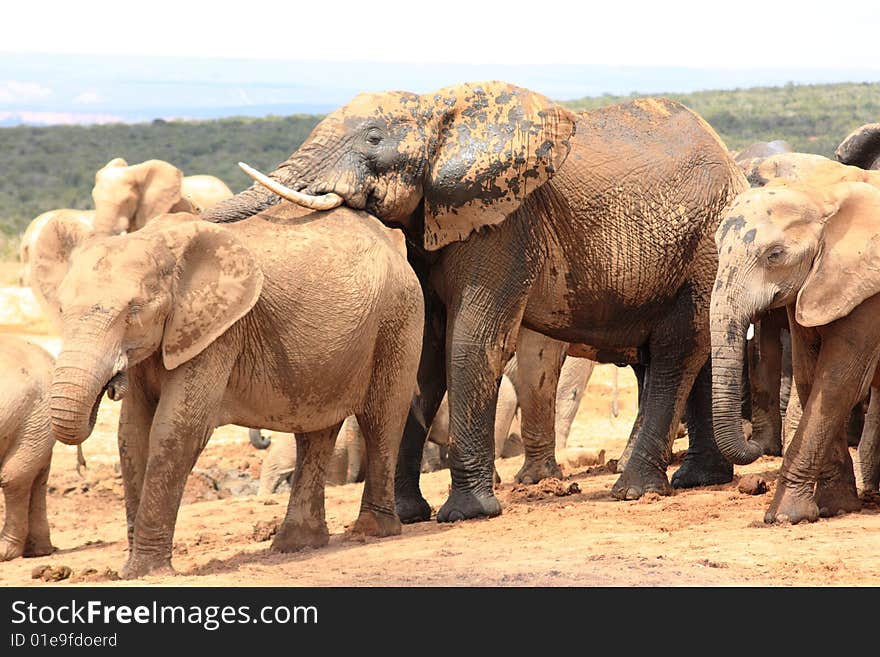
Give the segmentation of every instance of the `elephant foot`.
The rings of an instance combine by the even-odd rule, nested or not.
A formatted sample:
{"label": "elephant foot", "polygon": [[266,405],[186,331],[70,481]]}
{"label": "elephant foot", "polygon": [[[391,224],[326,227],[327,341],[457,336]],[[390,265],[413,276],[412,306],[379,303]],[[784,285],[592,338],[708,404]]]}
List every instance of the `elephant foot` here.
{"label": "elephant foot", "polygon": [[667,478],[666,473],[655,468],[646,466],[641,469],[636,469],[636,460],[630,459],[627,467],[612,487],[611,494],[616,500],[637,500],[647,493],[652,492],[665,496],[672,494],[672,489]]}
{"label": "elephant foot", "polygon": [[761,446],[764,455],[773,456],[782,456],[783,450],[781,431],[779,434],[759,433],[753,431],[752,436],[749,440]]}
{"label": "elephant foot", "polygon": [[46,556],[53,553],[56,549],[52,544],[48,537],[43,537],[37,538],[29,536],[25,543],[24,547],[23,556],[28,557],[33,557]]}
{"label": "elephant foot", "polygon": [[329,542],[329,531],[324,520],[312,523],[300,522],[295,523],[285,520],[278,529],[271,546],[273,550],[287,553],[294,552],[307,548],[318,548],[326,546]]}
{"label": "elephant foot", "polygon": [[812,487],[807,485],[792,486],[780,478],[774,498],[764,518],[764,522],[769,524],[778,523],[787,523],[796,524],[803,521],[810,522],[816,521],[819,516],[819,509],[813,498]]}
{"label": "elephant foot", "polygon": [[378,537],[400,535],[402,531],[402,523],[396,515],[391,515],[374,511],[370,509],[361,509],[360,513],[358,518],[350,530],[350,534]]}
{"label": "elephant foot", "polygon": [[122,579],[136,579],[148,575],[175,575],[176,573],[171,564],[171,560],[170,556],[148,556],[132,553],[119,574]]}
{"label": "elephant foot", "polygon": [[6,538],[0,538],[0,562],[7,561],[23,556],[24,552],[24,545],[21,541],[16,541]]}
{"label": "elephant foot", "polygon": [[536,484],[543,479],[548,478],[556,478],[561,479],[563,475],[562,471],[555,458],[555,455],[551,455],[545,458],[532,458],[527,456],[523,465],[515,477],[515,482],[528,485]]}
{"label": "elephant foot", "polygon": [[463,491],[453,488],[449,497],[438,513],[437,522],[454,522],[467,519],[486,517],[494,517],[501,514],[501,507],[495,495],[478,496],[470,490]]}
{"label": "elephant foot", "polygon": [[862,505],[854,481],[850,482],[840,479],[830,481],[820,481],[816,487],[815,502],[819,509],[819,517],[831,517],[861,511]]}
{"label": "elephant foot", "polygon": [[702,452],[696,453],[688,451],[680,468],[673,474],[671,482],[673,488],[678,488],[682,489],[728,483],[733,480],[733,465],[726,460],[720,453],[714,454]]}
{"label": "elephant foot", "polygon": [[395,502],[396,512],[401,523],[406,524],[428,521],[431,517],[432,511],[430,506],[426,500],[419,494],[411,496],[396,495]]}

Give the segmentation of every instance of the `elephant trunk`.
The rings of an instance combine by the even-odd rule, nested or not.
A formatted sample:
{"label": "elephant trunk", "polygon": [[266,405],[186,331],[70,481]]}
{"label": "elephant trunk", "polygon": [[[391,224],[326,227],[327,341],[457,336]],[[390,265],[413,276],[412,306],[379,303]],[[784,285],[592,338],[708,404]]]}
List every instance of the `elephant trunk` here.
{"label": "elephant trunk", "polygon": [[713,297],[711,315],[712,371],[712,402],[714,435],[718,448],[727,459],[738,466],[752,463],[763,454],[763,448],[756,443],[746,441],[743,433],[741,417],[742,383],[742,372],[747,328],[749,324],[749,313],[737,312],[729,297],[720,301]]}
{"label": "elephant trunk", "polygon": [[217,223],[229,223],[246,219],[281,202],[281,197],[273,193],[258,183],[254,183],[251,187],[221,202],[202,214],[203,219]]}
{"label": "elephant trunk", "polygon": [[56,440],[69,445],[77,445],[86,440],[93,430],[101,398],[106,390],[111,389],[113,398],[120,399],[127,389],[127,379],[124,372],[114,372],[114,362],[107,357],[108,351],[94,348],[88,352],[64,349],[58,357],[50,390],[50,410],[52,434]]}

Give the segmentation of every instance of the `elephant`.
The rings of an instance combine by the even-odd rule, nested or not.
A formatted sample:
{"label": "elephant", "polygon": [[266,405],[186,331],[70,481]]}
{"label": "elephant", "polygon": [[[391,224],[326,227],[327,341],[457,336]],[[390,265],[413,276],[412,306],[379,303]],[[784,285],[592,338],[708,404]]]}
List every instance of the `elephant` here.
{"label": "elephant", "polygon": [[870,399],[858,448],[858,456],[860,468],[861,480],[863,491],[867,493],[877,493],[880,488],[880,387],[872,385],[870,393]]}
{"label": "elephant", "polygon": [[96,233],[109,234],[134,231],[143,227],[149,219],[161,214],[172,212],[202,212],[233,195],[224,182],[213,176],[205,175],[184,176],[178,168],[167,162],[154,159],[130,166],[123,158],[114,158],[96,173],[92,195],[96,213],[94,225]]}
{"label": "elephant", "polygon": [[299,458],[287,512],[272,545],[282,552],[326,545],[329,537],[324,515],[324,480],[337,432],[347,416],[355,414],[363,430],[368,459],[361,510],[351,532],[377,536],[399,534],[402,527],[394,509],[394,471],[401,435],[416,382],[424,308],[419,281],[405,259],[402,236],[363,212],[345,208],[317,214],[287,203],[233,226],[220,227],[187,213],[168,214],[129,234],[93,238],[75,250],[70,258],[57,246],[68,265],[53,300],[62,318],[62,345],[52,377],[50,412],[53,437],[66,444],[80,444],[90,435],[103,393],[123,402],[118,429],[130,555],[120,574],[131,579],[151,572],[172,572],[172,538],[186,478],[216,426],[234,424],[295,433]]}
{"label": "elephant", "polygon": [[0,366],[4,373],[0,383],[0,486],[3,490],[5,502],[5,519],[0,538],[0,561],[10,560],[20,556],[41,556],[51,554],[55,549],[51,542],[46,500],[47,484],[54,444],[50,430],[49,393],[54,365],[53,357],[39,346],[11,336],[0,336]]}
{"label": "elephant", "polygon": [[756,159],[769,157],[777,154],[793,152],[793,149],[787,141],[781,140],[775,140],[767,142],[755,142],[732,156],[739,165],[743,167],[747,166],[749,162]]}
{"label": "elephant", "polygon": [[93,230],[95,213],[93,210],[79,210],[66,208],[53,210],[43,213],[30,222],[21,238],[19,251],[20,267],[18,281],[19,286],[28,287],[31,283],[31,265],[32,253],[46,224],[57,221],[67,222],[80,225],[85,235]]}
{"label": "elephant", "polygon": [[733,202],[716,235],[720,263],[711,302],[714,431],[719,448],[734,464],[749,464],[764,452],[760,445],[744,440],[738,420],[743,341],[750,317],[771,308],[786,308],[791,332],[794,380],[804,413],[784,456],[774,497],[764,522],[802,522],[860,509],[844,428],[854,405],[868,393],[880,354],[880,330],[874,320],[880,308],[880,284],[876,218],[880,212],[880,189],[864,182],[823,183],[822,179],[773,184],[743,193]]}
{"label": "elephant", "polygon": [[643,99],[576,114],[536,92],[502,82],[459,84],[423,95],[406,92],[363,93],[322,120],[295,153],[267,176],[246,167],[257,183],[202,215],[211,222],[234,222],[253,215],[285,199],[318,209],[344,205],[367,211],[406,233],[410,261],[422,282],[426,300],[426,325],[417,389],[401,447],[396,480],[397,511],[405,523],[432,517],[418,484],[424,437],[447,388],[449,394],[452,486],[436,520],[446,522],[501,514],[501,507],[494,494],[492,437],[498,385],[505,362],[515,349],[520,325],[562,342],[594,346],[605,363],[604,350],[640,349],[651,354],[645,390],[645,412],[632,458],[611,491],[616,499],[635,499],[650,491],[672,493],[666,472],[668,444],[686,405],[693,408],[692,452],[672,481],[679,488],[731,480],[732,468],[717,450],[711,436],[708,307],[716,259],[712,238],[725,205],[748,185],[719,137],[701,117],[674,100]]}
{"label": "elephant", "polygon": [[844,164],[851,165],[870,170],[880,170],[880,123],[870,123],[860,126],[848,135],[835,150],[835,159]]}

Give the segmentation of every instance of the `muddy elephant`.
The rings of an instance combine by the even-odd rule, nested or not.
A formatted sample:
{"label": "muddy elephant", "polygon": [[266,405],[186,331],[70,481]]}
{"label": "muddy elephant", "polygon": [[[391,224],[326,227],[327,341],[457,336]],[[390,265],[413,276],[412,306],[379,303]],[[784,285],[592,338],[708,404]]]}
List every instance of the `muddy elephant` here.
{"label": "muddy elephant", "polygon": [[783,153],[793,152],[793,149],[787,141],[781,140],[775,140],[767,142],[756,142],[750,145],[733,155],[735,161],[742,167],[747,167],[750,162],[759,159]]}
{"label": "muddy elephant", "polygon": [[232,192],[222,181],[213,176],[204,175],[184,176],[180,169],[163,160],[150,160],[130,166],[123,158],[114,158],[96,173],[92,195],[95,207],[95,232],[103,234],[113,234],[141,229],[151,218],[164,213],[175,212],[201,212],[232,196]]}
{"label": "muddy elephant", "polygon": [[783,459],[775,495],[764,521],[808,521],[860,508],[844,428],[854,405],[867,394],[880,354],[880,328],[875,319],[880,309],[880,255],[876,246],[880,211],[880,189],[860,181],[825,184],[811,181],[770,185],[745,192],[736,199],[716,235],[720,264],[711,304],[714,430],[719,448],[734,464],[750,463],[763,453],[763,446],[744,440],[739,422],[739,396],[743,342],[750,317],[771,308],[786,308],[791,329],[794,380],[804,414]]}
{"label": "muddy elephant", "polygon": [[0,382],[0,486],[3,490],[5,503],[5,520],[0,536],[0,562],[22,556],[38,556],[50,554],[55,550],[51,543],[46,501],[46,489],[54,443],[50,430],[49,393],[54,365],[53,358],[41,347],[10,336],[0,336],[0,368],[3,372]]}
{"label": "muddy elephant", "polygon": [[19,286],[28,287],[31,283],[31,266],[32,254],[46,225],[57,221],[81,225],[83,235],[92,233],[94,222],[95,212],[91,210],[58,209],[43,213],[30,222],[21,238],[19,250],[20,267],[18,281]]}
{"label": "muddy elephant", "polygon": [[53,437],[67,444],[80,444],[91,433],[101,398],[122,399],[119,440],[130,553],[122,573],[127,577],[171,569],[172,538],[186,478],[216,426],[234,424],[295,433],[299,458],[287,512],[273,543],[275,550],[290,551],[329,542],[324,515],[325,474],[337,432],[346,416],[356,415],[363,430],[368,458],[364,494],[353,532],[378,536],[400,533],[400,522],[394,510],[393,478],[399,443],[415,385],[424,310],[419,281],[405,260],[402,236],[362,212],[344,208],[320,215],[286,203],[234,226],[220,227],[183,212],[165,216],[130,234],[95,238],[75,250],[55,300],[63,321],[62,345],[52,380],[50,409]]}
{"label": "muddy elephant", "polygon": [[851,165],[870,170],[880,170],[880,123],[871,123],[860,126],[848,135],[835,150],[835,156],[838,161],[844,164]]}
{"label": "muddy elephant", "polygon": [[666,471],[667,445],[689,398],[700,424],[692,429],[692,453],[673,479],[677,487],[730,481],[733,471],[711,441],[708,306],[716,259],[712,237],[724,207],[747,184],[719,138],[697,114],[667,99],[641,99],[577,115],[535,92],[499,82],[461,84],[422,95],[404,92],[362,94],[321,121],[300,148],[267,178],[203,215],[212,222],[239,221],[275,204],[283,197],[318,209],[340,204],[366,210],[406,232],[411,263],[422,281],[426,299],[426,326],[418,388],[402,443],[396,484],[398,513],[405,522],[429,519],[431,511],[417,484],[425,435],[447,388],[449,393],[452,487],[436,518],[441,522],[498,515],[502,508],[493,493],[493,432],[498,382],[521,325],[560,341],[589,345],[602,349],[635,348],[651,352],[644,415],[633,457],[611,492],[618,499],[636,499],[648,491],[671,493]]}

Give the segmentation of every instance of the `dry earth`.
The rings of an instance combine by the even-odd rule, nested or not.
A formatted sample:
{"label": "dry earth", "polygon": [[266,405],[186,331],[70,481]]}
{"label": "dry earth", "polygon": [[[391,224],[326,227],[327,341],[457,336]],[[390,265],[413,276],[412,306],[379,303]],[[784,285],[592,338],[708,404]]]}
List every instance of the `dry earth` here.
{"label": "dry earth", "polygon": [[[190,477],[173,547],[177,576],[147,577],[137,583],[148,585],[258,586],[517,585],[880,585],[880,507],[870,504],[860,513],[797,526],[765,526],[762,521],[781,459],[765,457],[738,471],[732,484],[676,493],[670,497],[647,496],[638,502],[615,502],[608,494],[616,476],[601,465],[568,470],[563,485],[539,485],[528,490],[511,484],[522,457],[497,461],[503,483],[497,492],[505,510],[499,518],[441,525],[433,521],[405,527],[401,536],[363,542],[347,537],[344,527],[355,519],[363,484],[327,488],[327,519],[332,538],[327,548],[279,555],[255,531],[283,517],[287,493],[260,501],[252,495],[264,453],[250,447],[245,430],[229,426],[217,430]],[[127,557],[121,480],[118,473],[115,434],[119,404],[104,399],[94,435],[84,444],[88,467],[81,477],[75,470],[75,449],[60,444],[55,447],[48,505],[56,552],[51,556],[0,563],[0,585],[33,585],[68,586],[78,581],[116,585],[113,575]],[[635,381],[628,369],[620,371],[620,417],[610,415],[611,366],[600,366],[591,381],[573,428],[571,445],[606,451],[610,459],[621,452],[635,413]],[[422,475],[423,492],[435,510],[443,503],[449,484],[448,471]],[[51,585],[31,578],[33,569],[46,565],[70,567],[74,577]],[[756,473],[769,481],[770,493],[749,496],[737,490],[739,476]],[[27,337],[56,349],[57,338],[32,332]],[[556,496],[576,481],[581,492]],[[679,457],[687,445],[684,439],[674,446]],[[0,329],[17,333],[22,327],[12,325]]]}

